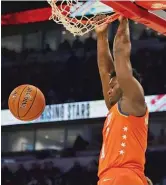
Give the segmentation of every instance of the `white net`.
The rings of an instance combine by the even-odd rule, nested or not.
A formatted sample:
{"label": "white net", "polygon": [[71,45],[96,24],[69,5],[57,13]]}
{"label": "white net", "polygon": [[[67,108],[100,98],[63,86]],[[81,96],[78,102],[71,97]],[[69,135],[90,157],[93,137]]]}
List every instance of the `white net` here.
{"label": "white net", "polygon": [[[99,26],[106,23],[107,22],[111,22],[115,20],[119,17],[119,14],[114,12],[113,10],[107,15],[105,15],[105,12],[99,12],[101,13],[93,12],[89,17],[87,13],[91,10],[94,5],[100,1],[98,0],[83,1],[73,0],[48,0],[48,2],[52,8],[52,14],[50,18],[51,19],[53,19],[56,23],[61,24],[69,31],[75,36],[77,36],[75,35],[81,36],[91,31],[97,26]],[[102,14],[103,16],[101,20],[101,18],[97,20],[97,16],[100,14],[101,15]]]}

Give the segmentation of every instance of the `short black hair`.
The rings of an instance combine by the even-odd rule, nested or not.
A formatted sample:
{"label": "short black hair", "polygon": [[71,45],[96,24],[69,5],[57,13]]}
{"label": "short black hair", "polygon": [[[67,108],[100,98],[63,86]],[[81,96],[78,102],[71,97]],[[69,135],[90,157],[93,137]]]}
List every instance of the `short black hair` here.
{"label": "short black hair", "polygon": [[[133,75],[137,81],[141,83],[141,75],[135,70],[137,69],[132,68]],[[114,77],[116,77],[116,71],[115,70],[111,72],[110,75],[110,79]]]}

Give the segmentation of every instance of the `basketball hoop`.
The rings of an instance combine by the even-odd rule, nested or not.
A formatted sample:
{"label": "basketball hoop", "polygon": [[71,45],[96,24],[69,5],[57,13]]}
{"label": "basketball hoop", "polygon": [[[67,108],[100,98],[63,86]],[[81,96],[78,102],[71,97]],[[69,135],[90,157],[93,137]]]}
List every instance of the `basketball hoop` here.
{"label": "basketball hoop", "polygon": [[[96,26],[100,26],[106,23],[112,22],[116,20],[120,15],[120,14],[132,20],[145,25],[146,26],[153,29],[162,34],[166,35],[166,13],[164,10],[166,6],[166,1],[162,0],[163,1],[140,1],[136,0],[128,1],[106,0],[51,0],[47,0],[51,6],[52,10],[52,14],[50,18],[54,20],[56,23],[61,24],[69,31],[75,36],[81,36],[93,30]],[[97,15],[104,15],[102,19],[98,20],[96,19]]]}
{"label": "basketball hoop", "polygon": [[[96,26],[100,26],[106,23],[115,21],[119,16],[121,14],[114,12],[114,11],[110,6],[109,9],[108,13],[96,11],[99,6],[100,1],[98,0],[81,1],[77,0],[48,0],[48,2],[52,8],[52,14],[50,18],[54,20],[57,24],[61,24],[69,31],[75,36],[77,36],[75,35],[81,36],[95,29]],[[101,14],[99,15],[105,15],[102,19],[98,20],[95,19],[97,15]]]}

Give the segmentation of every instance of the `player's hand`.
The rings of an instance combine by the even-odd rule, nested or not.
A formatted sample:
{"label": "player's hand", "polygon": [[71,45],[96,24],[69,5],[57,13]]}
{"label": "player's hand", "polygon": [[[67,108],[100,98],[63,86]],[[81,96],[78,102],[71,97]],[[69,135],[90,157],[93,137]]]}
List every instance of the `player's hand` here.
{"label": "player's hand", "polygon": [[129,24],[128,19],[123,16],[120,16],[118,19],[120,24],[119,25],[117,32],[117,35],[127,35],[125,36],[129,35],[128,36],[130,35],[129,28]]}
{"label": "player's hand", "polygon": [[95,30],[97,35],[104,34],[108,32],[108,27],[109,23],[105,23],[104,20],[106,17],[106,15],[101,15],[97,16],[93,19],[96,21],[101,21],[99,22],[101,25],[95,27]]}
{"label": "player's hand", "polygon": [[116,34],[114,40],[113,48],[114,54],[115,56],[115,53],[119,53],[120,51],[124,53],[123,54],[125,53],[126,56],[130,56],[131,50],[130,34],[129,30],[129,26],[128,19],[122,16],[120,16],[119,19],[119,26]]}
{"label": "player's hand", "polygon": [[120,15],[118,19],[121,24],[123,21],[127,21],[128,19],[121,15],[121,17]]}

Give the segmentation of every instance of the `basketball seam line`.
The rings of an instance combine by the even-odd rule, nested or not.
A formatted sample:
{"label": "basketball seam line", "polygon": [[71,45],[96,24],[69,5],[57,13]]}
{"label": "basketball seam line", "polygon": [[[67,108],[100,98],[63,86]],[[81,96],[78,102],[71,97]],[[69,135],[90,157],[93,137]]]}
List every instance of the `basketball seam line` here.
{"label": "basketball seam line", "polygon": [[[15,116],[14,112],[14,110],[12,110],[12,106],[14,105],[15,99],[14,99],[10,105],[9,101],[10,103],[10,100],[8,101],[8,105],[9,109],[14,116]],[[13,90],[9,96],[9,99],[10,97],[11,95],[14,90]],[[18,86],[16,89],[17,91]],[[16,116],[17,118],[18,116],[19,115]],[[17,113],[17,110],[16,111]]]}
{"label": "basketball seam line", "polygon": [[35,99],[37,95],[37,89],[36,87],[36,91],[32,104],[31,105],[25,114],[26,115],[24,115],[21,117],[19,118],[22,118],[26,116],[32,107],[34,103]]}
{"label": "basketball seam line", "polygon": [[15,115],[13,110],[12,109],[11,107],[10,109],[9,109],[12,114],[15,118],[19,119],[19,117]]}
{"label": "basketball seam line", "polygon": [[[40,112],[39,110],[39,113],[38,113],[34,116],[28,119],[30,119],[31,122],[31,118],[33,121],[34,117],[35,117],[42,113],[43,113],[44,109],[45,109],[45,105],[43,103],[43,107]],[[38,118],[37,116],[36,120]]]}
{"label": "basketball seam line", "polygon": [[20,118],[19,113],[19,104],[21,96],[23,93],[26,87],[27,89],[28,85],[26,85],[22,91],[19,97],[18,101],[17,110],[18,118]]}
{"label": "basketball seam line", "polygon": [[[10,111],[13,115],[15,117],[18,119],[19,118],[17,114],[16,116],[15,113],[13,109],[12,110],[12,106],[14,105],[15,99],[11,104],[12,104],[11,106],[10,103],[8,103],[8,106]],[[11,95],[13,93],[9,94]],[[17,110],[16,111],[17,113]],[[10,96],[9,96],[9,97],[10,97]]]}

